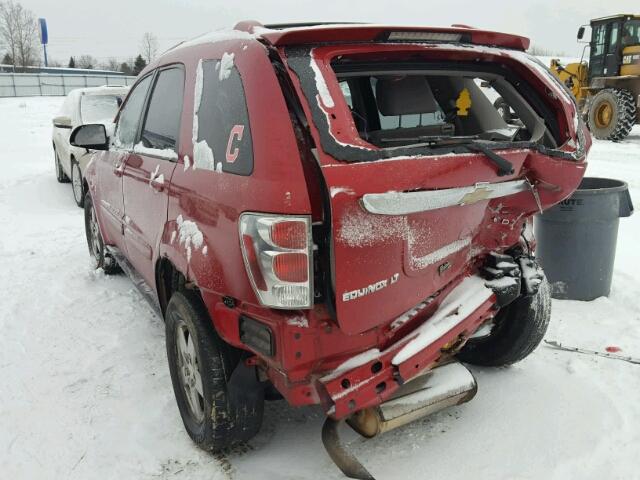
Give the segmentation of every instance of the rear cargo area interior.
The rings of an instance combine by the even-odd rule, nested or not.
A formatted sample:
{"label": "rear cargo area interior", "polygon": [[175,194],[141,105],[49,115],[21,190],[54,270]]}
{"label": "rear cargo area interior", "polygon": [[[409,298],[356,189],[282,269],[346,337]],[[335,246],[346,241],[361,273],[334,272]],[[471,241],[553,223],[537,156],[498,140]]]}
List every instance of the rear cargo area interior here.
{"label": "rear cargo area interior", "polygon": [[[544,111],[538,112],[504,77],[494,73],[470,72],[466,70],[440,69],[400,69],[387,64],[364,72],[361,68],[348,69],[343,64],[335,68],[340,87],[360,137],[364,140],[380,148],[390,148],[427,143],[438,140],[463,137],[491,141],[527,141],[540,142],[551,149],[557,147],[558,141],[545,125]],[[508,124],[503,118],[494,105],[499,98],[505,103],[510,112]]]}

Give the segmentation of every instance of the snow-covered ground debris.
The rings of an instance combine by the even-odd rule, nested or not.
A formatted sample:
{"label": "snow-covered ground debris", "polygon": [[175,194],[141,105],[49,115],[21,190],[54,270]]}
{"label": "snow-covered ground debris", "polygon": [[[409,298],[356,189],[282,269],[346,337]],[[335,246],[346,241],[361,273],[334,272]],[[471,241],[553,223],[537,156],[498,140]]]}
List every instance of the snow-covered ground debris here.
{"label": "snow-covered ground debris", "polygon": [[[195,448],[185,432],[173,396],[164,347],[164,327],[124,275],[108,276],[91,269],[85,240],[83,212],[75,206],[70,185],[55,182],[51,144],[51,118],[58,112],[63,97],[0,99],[0,162],[4,168],[0,180],[0,285],[2,293],[0,312],[0,478],[13,480],[48,479],[270,479],[335,480],[344,478],[324,453],[319,434],[324,417],[321,407],[293,409],[283,401],[267,403],[263,428],[249,446],[223,455],[210,455]],[[478,394],[470,403],[449,409],[372,440],[348,437],[351,449],[378,479],[412,478],[483,479],[638,479],[637,456],[640,443],[640,372],[635,364],[561,351],[542,346],[523,362],[505,369],[471,368],[479,384]],[[599,351],[615,344],[621,355],[640,356],[640,248],[640,214],[621,220],[612,296],[589,302],[553,301],[553,318],[546,338]],[[628,139],[618,144],[595,141],[587,173],[594,176],[614,176],[629,182],[632,198],[640,205],[640,128],[636,127]],[[353,225],[341,233],[361,245],[370,229]]]}

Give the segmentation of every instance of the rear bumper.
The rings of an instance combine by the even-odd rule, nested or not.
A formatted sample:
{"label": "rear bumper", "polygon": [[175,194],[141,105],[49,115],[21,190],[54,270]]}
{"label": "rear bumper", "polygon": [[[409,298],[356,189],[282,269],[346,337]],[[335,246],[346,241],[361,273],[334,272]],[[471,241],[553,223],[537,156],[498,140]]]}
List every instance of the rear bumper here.
{"label": "rear bumper", "polygon": [[[256,356],[250,361],[259,367],[270,381],[291,405],[297,406],[321,404],[327,414],[338,420],[365,408],[379,405],[389,399],[403,384],[446,360],[458,351],[463,342],[476,331],[479,326],[495,314],[496,294],[485,285],[487,281],[477,276],[471,276],[457,282],[452,282],[435,296],[424,302],[387,325],[356,335],[346,335],[324,314],[313,311],[293,317],[289,314],[271,311],[266,316],[263,308],[249,306],[228,308],[218,296],[203,290],[205,304],[215,305],[212,316],[216,330],[225,341],[239,348],[252,351]],[[249,317],[270,330],[274,345],[271,357],[241,337],[240,319],[243,315]]]}
{"label": "rear bumper", "polygon": [[319,379],[317,387],[323,405],[327,414],[336,419],[343,418],[358,410],[379,405],[388,399],[406,382],[423,373],[455,352],[464,340],[476,330],[485,320],[493,315],[496,298],[492,291],[484,286],[484,281],[477,277],[470,277],[448,292],[443,292],[444,297],[437,311],[418,328],[383,351],[370,350],[355,356],[345,362],[331,373]]}

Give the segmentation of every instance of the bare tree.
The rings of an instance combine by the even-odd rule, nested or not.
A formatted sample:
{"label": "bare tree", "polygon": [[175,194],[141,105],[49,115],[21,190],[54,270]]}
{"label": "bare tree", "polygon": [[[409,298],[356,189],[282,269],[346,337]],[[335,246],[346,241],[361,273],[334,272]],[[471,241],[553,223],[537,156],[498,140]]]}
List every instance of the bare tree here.
{"label": "bare tree", "polygon": [[145,32],[142,39],[141,46],[141,56],[145,59],[147,64],[149,63],[156,57],[158,49],[158,42],[157,38],[153,33],[149,32]]}
{"label": "bare tree", "polygon": [[0,39],[6,46],[8,53],[12,60],[12,64],[15,64],[17,49],[16,17],[15,6],[12,2],[0,2]]}
{"label": "bare tree", "polygon": [[15,65],[24,67],[36,64],[39,60],[37,36],[38,29],[36,19],[32,12],[13,0],[0,2],[0,38],[6,45],[8,51],[13,59]]}
{"label": "bare tree", "polygon": [[121,64],[117,59],[112,57],[113,58],[110,58],[105,62],[101,64],[101,68],[112,71],[119,71],[120,69]]}
{"label": "bare tree", "polygon": [[76,68],[87,69],[95,69],[97,62],[95,58],[90,55],[82,55],[76,60],[75,65],[76,63]]}

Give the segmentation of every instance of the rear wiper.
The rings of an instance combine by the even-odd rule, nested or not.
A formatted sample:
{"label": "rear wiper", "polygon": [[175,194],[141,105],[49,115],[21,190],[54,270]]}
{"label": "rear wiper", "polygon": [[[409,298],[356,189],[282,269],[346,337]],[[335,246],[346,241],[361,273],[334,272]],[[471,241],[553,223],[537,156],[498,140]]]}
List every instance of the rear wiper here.
{"label": "rear wiper", "polygon": [[482,153],[491,161],[498,167],[498,176],[503,176],[510,175],[514,173],[514,167],[512,163],[503,157],[497,154],[485,145],[478,142],[474,142],[469,144],[464,145],[465,148],[471,151]]}
{"label": "rear wiper", "polygon": [[464,137],[462,138],[446,138],[430,141],[429,145],[433,147],[442,147],[446,146],[459,147],[466,149],[467,151],[481,153],[485,155],[488,159],[498,167],[498,176],[504,176],[514,174],[514,169],[513,164],[503,157],[497,154],[486,145],[491,142],[479,141],[475,138]]}

